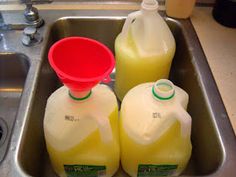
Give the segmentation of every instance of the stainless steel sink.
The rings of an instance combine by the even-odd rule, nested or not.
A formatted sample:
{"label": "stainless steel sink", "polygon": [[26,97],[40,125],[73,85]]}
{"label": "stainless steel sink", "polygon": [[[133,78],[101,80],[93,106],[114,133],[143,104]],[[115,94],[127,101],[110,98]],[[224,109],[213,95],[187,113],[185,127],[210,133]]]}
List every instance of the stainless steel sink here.
{"label": "stainless steel sink", "polygon": [[[107,45],[113,52],[114,39],[120,31],[124,22],[125,18],[130,11],[126,10],[106,11],[93,10],[75,11],[64,11],[49,11],[41,12],[44,16],[46,24],[40,31],[44,38],[43,43],[31,49],[22,47],[16,49],[24,51],[29,58],[32,64],[30,68],[31,77],[26,85],[28,89],[22,97],[24,103],[21,107],[21,111],[16,118],[21,122],[21,126],[15,127],[12,140],[10,145],[17,149],[13,152],[9,151],[5,159],[0,166],[0,176],[25,176],[48,177],[56,176],[51,167],[45,145],[43,130],[43,121],[46,102],[50,94],[62,85],[49,65],[47,57],[48,49],[53,43],[62,38],[69,36],[83,36],[95,39]],[[230,122],[206,59],[190,20],[175,20],[168,18],[162,13],[176,39],[177,48],[171,70],[170,78],[174,83],[187,91],[190,97],[189,109],[188,110],[192,117],[192,135],[193,153],[189,164],[182,176],[205,176],[224,177],[236,176],[236,139]],[[127,176],[121,168],[115,176]],[[112,87],[115,80],[113,72],[112,74],[113,82],[109,85]],[[17,36],[19,34],[13,33]]]}
{"label": "stainless steel sink", "polygon": [[29,68],[29,63],[28,59],[25,55],[18,53],[0,53],[0,162],[2,161],[8,148],[9,143],[16,116],[20,101],[21,96],[24,86],[26,78]]}

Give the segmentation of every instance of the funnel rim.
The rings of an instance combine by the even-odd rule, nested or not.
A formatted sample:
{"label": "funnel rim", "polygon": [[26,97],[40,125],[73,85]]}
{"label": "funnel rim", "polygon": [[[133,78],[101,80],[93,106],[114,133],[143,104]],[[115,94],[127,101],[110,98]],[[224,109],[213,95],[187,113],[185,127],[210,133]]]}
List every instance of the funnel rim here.
{"label": "funnel rim", "polygon": [[[56,42],[50,47],[48,55],[49,62],[51,66],[57,74],[71,80],[80,82],[84,82],[97,81],[97,80],[102,81],[102,79],[106,78],[111,73],[114,68],[115,64],[115,59],[113,54],[107,46],[100,42],[96,40],[85,37],[76,36],[72,36],[70,37],[66,37]],[[104,73],[98,76],[92,78],[88,77],[89,78],[81,77],[74,77],[69,75],[64,72],[54,63],[53,56],[53,52],[57,46],[61,44],[61,42],[72,40],[74,39],[77,39],[89,41],[94,43],[104,49],[107,53],[109,57],[111,65]]]}

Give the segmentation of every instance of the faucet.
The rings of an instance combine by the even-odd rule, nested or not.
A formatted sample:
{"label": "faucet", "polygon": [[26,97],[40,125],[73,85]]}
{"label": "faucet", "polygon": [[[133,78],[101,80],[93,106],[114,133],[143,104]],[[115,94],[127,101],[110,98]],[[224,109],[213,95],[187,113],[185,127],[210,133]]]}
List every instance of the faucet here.
{"label": "faucet", "polygon": [[22,30],[27,27],[31,26],[32,27],[38,28],[42,26],[44,22],[42,18],[39,15],[37,8],[33,7],[33,3],[41,4],[44,3],[49,3],[53,1],[49,0],[45,0],[43,1],[41,0],[37,2],[38,1],[27,0],[23,0],[25,1],[20,1],[26,4],[26,9],[25,7],[23,18],[19,18],[18,17],[17,22],[13,22],[7,23],[9,22],[4,22],[4,17],[0,11],[0,30]]}
{"label": "faucet", "polygon": [[31,0],[27,2],[26,3],[26,7],[24,12],[24,16],[26,20],[26,22],[30,25],[28,26],[40,27],[43,23],[43,19],[39,16],[37,8],[33,7],[33,4]]}

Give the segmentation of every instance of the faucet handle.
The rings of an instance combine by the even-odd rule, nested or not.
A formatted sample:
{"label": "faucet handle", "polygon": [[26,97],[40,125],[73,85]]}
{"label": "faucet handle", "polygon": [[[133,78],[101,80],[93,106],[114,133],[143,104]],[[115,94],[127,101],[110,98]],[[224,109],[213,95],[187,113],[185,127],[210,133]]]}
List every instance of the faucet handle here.
{"label": "faucet handle", "polygon": [[36,28],[34,27],[28,26],[30,27],[26,27],[23,32],[22,43],[26,46],[32,46],[41,42],[42,40],[42,38],[39,33],[38,33]]}
{"label": "faucet handle", "polygon": [[23,34],[29,37],[30,39],[34,39],[35,34],[37,33],[37,29],[34,27],[26,27],[23,32]]}

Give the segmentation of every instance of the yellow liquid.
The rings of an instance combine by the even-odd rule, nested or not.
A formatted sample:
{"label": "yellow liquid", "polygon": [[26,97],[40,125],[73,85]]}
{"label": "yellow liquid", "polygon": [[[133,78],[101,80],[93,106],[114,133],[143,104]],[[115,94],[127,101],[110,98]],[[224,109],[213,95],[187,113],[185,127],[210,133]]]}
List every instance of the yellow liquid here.
{"label": "yellow liquid", "polygon": [[116,39],[115,43],[116,65],[116,74],[115,91],[117,96],[121,101],[128,91],[135,86],[142,83],[156,81],[163,78],[168,78],[171,64],[175,51],[175,47],[169,49],[164,53],[160,55],[148,57],[140,57],[138,54],[137,49],[134,42],[132,38],[131,32],[130,31],[125,42],[121,41],[120,34]]}
{"label": "yellow liquid", "polygon": [[[145,145],[139,144],[130,138],[122,127],[120,125],[121,153],[121,161],[123,169],[127,172],[130,176],[135,177],[137,176],[138,168],[139,164],[145,165],[143,164],[162,165],[178,165],[176,171],[178,175],[186,166],[191,155],[192,147],[190,139],[185,139],[181,137],[180,124],[177,120],[169,129],[166,133],[161,136],[157,141],[149,145]],[[122,121],[121,124],[122,126]]]}
{"label": "yellow liquid", "polygon": [[66,176],[64,169],[64,165],[97,165],[106,166],[106,177],[111,176],[115,173],[119,166],[119,161],[120,155],[119,144],[118,121],[118,108],[116,108],[109,117],[112,130],[113,134],[113,139],[110,143],[104,144],[100,138],[99,131],[97,130],[92,133],[80,143],[74,147],[65,151],[59,151],[53,148],[50,144],[51,143],[46,141],[47,148],[50,158],[52,164],[55,171],[58,175],[62,177]]}

